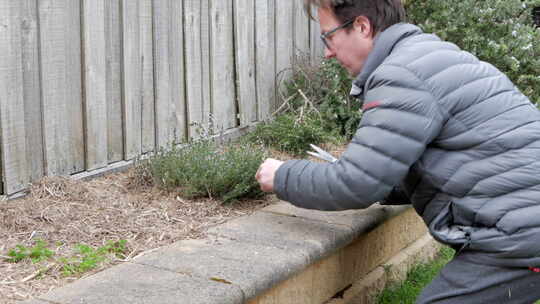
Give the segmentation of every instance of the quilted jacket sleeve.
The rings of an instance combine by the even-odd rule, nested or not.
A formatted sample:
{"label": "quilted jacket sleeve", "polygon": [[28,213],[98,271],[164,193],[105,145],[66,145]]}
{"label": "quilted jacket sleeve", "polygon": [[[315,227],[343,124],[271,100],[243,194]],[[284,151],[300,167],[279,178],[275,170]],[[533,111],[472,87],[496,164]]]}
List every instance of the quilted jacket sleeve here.
{"label": "quilted jacket sleeve", "polygon": [[428,145],[439,133],[443,123],[443,118],[436,101],[423,82],[405,68],[391,65],[381,65],[367,82],[363,116],[358,130],[340,159],[334,163],[316,163],[305,160],[293,160],[285,162],[277,171],[274,182],[274,189],[278,197],[302,208],[324,210],[328,211],[365,208],[388,197],[394,187],[402,181],[411,167],[420,157]]}

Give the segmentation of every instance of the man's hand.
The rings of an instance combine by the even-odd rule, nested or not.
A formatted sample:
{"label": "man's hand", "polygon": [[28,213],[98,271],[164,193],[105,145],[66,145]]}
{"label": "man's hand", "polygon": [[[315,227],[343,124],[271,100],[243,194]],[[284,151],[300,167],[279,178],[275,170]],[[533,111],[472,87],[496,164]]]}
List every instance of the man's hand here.
{"label": "man's hand", "polygon": [[268,158],[261,164],[255,176],[260,185],[261,190],[265,192],[274,192],[274,180],[275,174],[278,169],[283,163],[283,161],[275,160],[277,159]]}

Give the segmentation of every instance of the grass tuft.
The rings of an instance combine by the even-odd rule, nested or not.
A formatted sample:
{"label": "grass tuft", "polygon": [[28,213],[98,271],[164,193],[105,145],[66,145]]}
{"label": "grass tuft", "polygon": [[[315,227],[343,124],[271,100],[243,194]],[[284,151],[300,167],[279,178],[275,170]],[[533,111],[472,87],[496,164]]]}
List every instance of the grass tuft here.
{"label": "grass tuft", "polygon": [[407,279],[403,282],[397,284],[393,284],[383,290],[383,292],[378,296],[377,301],[378,304],[393,304],[397,303],[404,304],[414,304],[416,299],[424,287],[428,285],[446,264],[451,260],[454,255],[454,250],[448,247],[443,247],[436,259],[429,263],[425,264],[420,264],[414,267],[407,275]]}

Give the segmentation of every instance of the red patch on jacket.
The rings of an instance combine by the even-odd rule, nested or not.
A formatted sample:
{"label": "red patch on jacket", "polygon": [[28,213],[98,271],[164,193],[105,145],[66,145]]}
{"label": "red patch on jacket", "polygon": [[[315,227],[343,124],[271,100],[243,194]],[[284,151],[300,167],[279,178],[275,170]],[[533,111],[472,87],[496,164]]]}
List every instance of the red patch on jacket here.
{"label": "red patch on jacket", "polygon": [[362,108],[362,112],[363,110],[364,112],[377,107],[381,105],[383,103],[380,101],[374,101],[366,103],[365,103]]}

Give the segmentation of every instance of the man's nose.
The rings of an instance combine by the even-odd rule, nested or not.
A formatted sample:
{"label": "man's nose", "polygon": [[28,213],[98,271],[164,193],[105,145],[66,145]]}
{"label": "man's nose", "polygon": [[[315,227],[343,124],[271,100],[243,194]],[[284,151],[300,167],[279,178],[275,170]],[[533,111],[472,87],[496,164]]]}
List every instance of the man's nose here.
{"label": "man's nose", "polygon": [[335,52],[334,52],[328,48],[325,48],[324,52],[324,56],[327,60],[328,59],[335,57]]}

